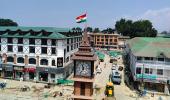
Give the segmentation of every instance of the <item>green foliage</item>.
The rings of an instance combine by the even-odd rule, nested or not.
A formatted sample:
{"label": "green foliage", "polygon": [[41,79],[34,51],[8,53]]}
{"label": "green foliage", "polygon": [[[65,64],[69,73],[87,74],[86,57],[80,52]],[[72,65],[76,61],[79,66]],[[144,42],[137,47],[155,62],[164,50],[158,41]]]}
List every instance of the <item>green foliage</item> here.
{"label": "green foliage", "polygon": [[94,28],[93,33],[99,33],[100,32],[99,28]]}
{"label": "green foliage", "polygon": [[88,32],[93,32],[93,28],[91,27],[87,27],[86,30]]}
{"label": "green foliage", "polygon": [[108,33],[109,34],[114,33],[115,30],[111,28],[107,28],[107,29],[102,30],[102,33]]}
{"label": "green foliage", "polygon": [[136,37],[156,37],[157,35],[157,30],[154,28],[153,27],[152,23],[148,20],[142,20],[134,21],[134,22],[131,20],[122,19],[118,21],[117,21],[115,25],[116,30],[124,36],[130,36],[131,38]]}
{"label": "green foliage", "polygon": [[73,27],[72,29],[73,31],[77,31],[81,32],[82,30],[82,28],[78,27]]}
{"label": "green foliage", "polygon": [[10,19],[0,19],[0,26],[18,26],[18,24],[12,20]]}

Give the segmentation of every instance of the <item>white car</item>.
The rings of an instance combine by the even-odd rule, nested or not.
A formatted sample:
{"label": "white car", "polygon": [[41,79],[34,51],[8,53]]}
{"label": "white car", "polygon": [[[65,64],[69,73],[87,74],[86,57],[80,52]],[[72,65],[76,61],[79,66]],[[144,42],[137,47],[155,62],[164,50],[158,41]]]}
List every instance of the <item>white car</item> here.
{"label": "white car", "polygon": [[99,75],[102,71],[102,70],[99,66],[96,70],[96,74],[99,73]]}

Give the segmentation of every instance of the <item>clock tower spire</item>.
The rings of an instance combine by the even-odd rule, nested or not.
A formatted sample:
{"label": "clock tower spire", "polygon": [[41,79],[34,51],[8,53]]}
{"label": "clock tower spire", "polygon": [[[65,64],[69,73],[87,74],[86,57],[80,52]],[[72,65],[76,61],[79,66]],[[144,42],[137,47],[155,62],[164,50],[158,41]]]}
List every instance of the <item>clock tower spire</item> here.
{"label": "clock tower spire", "polygon": [[73,96],[74,100],[92,100],[93,98],[93,88],[94,76],[94,72],[95,66],[94,64],[97,58],[97,57],[94,52],[89,43],[88,38],[87,32],[85,32],[83,37],[82,42],[77,52],[73,55],[72,59],[74,62],[74,78],[73,76],[74,84],[74,94]]}

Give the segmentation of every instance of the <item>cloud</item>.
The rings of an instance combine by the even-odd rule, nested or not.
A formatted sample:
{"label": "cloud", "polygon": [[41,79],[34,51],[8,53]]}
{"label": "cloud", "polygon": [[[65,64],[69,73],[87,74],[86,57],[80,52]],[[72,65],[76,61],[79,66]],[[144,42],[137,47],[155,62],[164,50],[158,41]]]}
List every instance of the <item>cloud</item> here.
{"label": "cloud", "polygon": [[125,18],[133,19],[134,20],[138,20],[145,19],[150,20],[153,24],[154,27],[160,32],[165,30],[168,31],[170,30],[170,8],[162,8],[164,9],[154,10],[148,10],[142,14],[141,15],[133,16],[125,16]]}

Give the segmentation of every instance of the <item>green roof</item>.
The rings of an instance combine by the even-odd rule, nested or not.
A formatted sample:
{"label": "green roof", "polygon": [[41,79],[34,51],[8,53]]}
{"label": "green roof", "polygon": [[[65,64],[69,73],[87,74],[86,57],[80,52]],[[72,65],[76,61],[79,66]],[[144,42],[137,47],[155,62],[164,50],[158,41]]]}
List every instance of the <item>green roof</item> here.
{"label": "green roof", "polygon": [[[63,28],[47,27],[30,27],[14,26],[8,26],[6,27],[2,26],[1,28],[0,26],[0,31],[7,31],[5,30],[13,31],[17,31],[15,32],[17,33],[11,34],[7,33],[9,32],[1,34],[0,36],[3,37],[16,37],[31,38],[47,38],[56,39],[69,38],[73,36],[69,36],[69,37],[61,33],[74,32],[68,28]],[[18,33],[17,32],[18,30],[25,32],[27,32],[26,34],[22,35],[21,35]],[[39,32],[41,33],[39,33],[35,35],[31,35],[30,30],[31,32],[31,30],[35,32]],[[43,35],[41,32],[41,31],[45,31],[51,34],[48,35]]]}
{"label": "green roof", "polygon": [[138,37],[134,38],[128,41],[128,44],[132,52],[135,56],[153,57],[156,57],[164,55],[165,56],[169,58],[170,58],[170,38],[157,37],[153,38],[149,37]]}
{"label": "green roof", "polygon": [[105,56],[102,52],[98,51],[95,52],[97,56],[98,56],[100,60],[104,60]]}
{"label": "green roof", "polygon": [[118,57],[116,56],[121,55],[121,52],[115,51],[110,51],[108,52],[109,56],[114,57]]}

